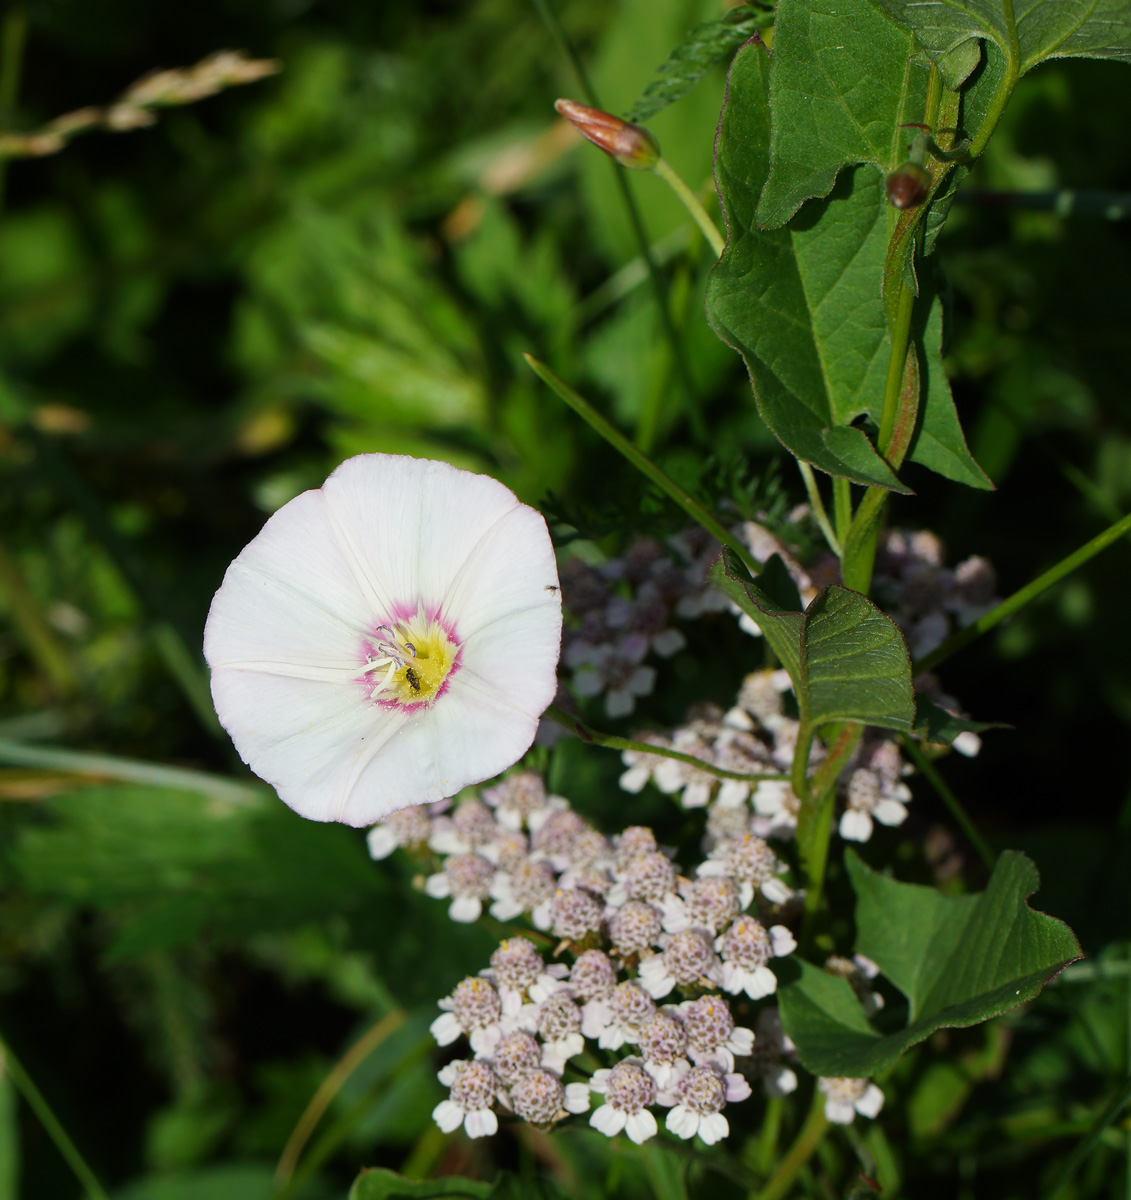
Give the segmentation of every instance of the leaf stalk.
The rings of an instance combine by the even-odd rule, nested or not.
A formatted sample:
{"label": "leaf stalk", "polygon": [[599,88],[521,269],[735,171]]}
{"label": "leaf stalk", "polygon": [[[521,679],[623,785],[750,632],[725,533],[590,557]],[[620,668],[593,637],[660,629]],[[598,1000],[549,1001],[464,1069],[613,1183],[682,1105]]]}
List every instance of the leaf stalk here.
{"label": "leaf stalk", "polygon": [[700,230],[717,258],[721,257],[725,249],[725,241],[718,229],[693,191],[661,155],[652,168],[653,172],[669,186],[683,205]]}
{"label": "leaf stalk", "polygon": [[605,748],[622,751],[633,751],[684,762],[719,778],[746,782],[785,781],[787,777],[781,774],[765,773],[744,773],[725,770],[697,757],[646,742],[623,738],[597,731],[558,706],[551,704],[543,714],[583,740]]}

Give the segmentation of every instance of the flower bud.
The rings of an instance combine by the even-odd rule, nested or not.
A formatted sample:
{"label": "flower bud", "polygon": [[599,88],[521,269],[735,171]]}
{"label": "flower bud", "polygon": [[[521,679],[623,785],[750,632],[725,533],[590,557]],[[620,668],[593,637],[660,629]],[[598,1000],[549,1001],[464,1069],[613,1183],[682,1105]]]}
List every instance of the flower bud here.
{"label": "flower bud", "polygon": [[886,177],[886,191],[890,203],[899,210],[919,206],[926,197],[929,191],[931,180],[925,168],[913,162],[905,162]]}
{"label": "flower bud", "polygon": [[651,170],[660,158],[658,145],[650,133],[642,127],[626,122],[612,114],[565,99],[555,101],[555,110],[569,122],[584,136],[623,166],[633,169]]}

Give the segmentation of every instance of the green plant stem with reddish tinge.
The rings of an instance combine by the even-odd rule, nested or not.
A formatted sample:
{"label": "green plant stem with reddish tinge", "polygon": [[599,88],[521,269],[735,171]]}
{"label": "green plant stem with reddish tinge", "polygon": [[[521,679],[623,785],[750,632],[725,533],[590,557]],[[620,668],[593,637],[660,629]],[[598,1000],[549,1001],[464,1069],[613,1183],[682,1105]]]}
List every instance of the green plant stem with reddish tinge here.
{"label": "green plant stem with reddish tinge", "polygon": [[[817,919],[821,908],[835,803],[836,782],[841,770],[856,750],[863,733],[863,726],[856,723],[846,723],[840,727],[829,725],[831,742],[827,756],[811,779],[798,778],[798,758],[795,754],[792,784],[801,801],[797,834],[799,852],[805,874],[805,898],[801,942],[803,947],[810,946],[815,935]],[[807,766],[811,741],[811,734],[802,751]],[[802,746],[803,739],[799,736],[798,747]]]}

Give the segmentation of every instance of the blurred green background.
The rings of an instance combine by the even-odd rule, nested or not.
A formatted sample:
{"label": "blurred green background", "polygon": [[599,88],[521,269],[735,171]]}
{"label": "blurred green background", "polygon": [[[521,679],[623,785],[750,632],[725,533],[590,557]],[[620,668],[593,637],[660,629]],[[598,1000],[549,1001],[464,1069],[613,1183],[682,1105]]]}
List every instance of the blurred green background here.
{"label": "blurred green background", "polygon": [[[440,1094],[427,1023],[454,980],[484,963],[491,937],[450,923],[395,859],[373,867],[356,832],[307,824],[253,791],[94,781],[54,754],[57,747],[247,778],[209,715],[197,648],[209,600],[230,560],[271,512],[355,452],[379,450],[435,457],[498,476],[528,502],[647,529],[639,481],[528,372],[520,353],[542,357],[689,486],[716,502],[725,482],[778,470],[797,502],[800,481],[757,419],[740,363],[703,322],[704,246],[662,184],[651,176],[629,180],[667,287],[679,348],[666,337],[611,166],[555,121],[553,99],[582,93],[559,42],[531,0],[378,4],[349,0],[203,0],[189,9],[123,0],[47,0],[5,8],[2,31],[4,128],[25,132],[72,108],[107,103],[150,68],[186,66],[223,47],[280,60],[277,76],[160,114],[150,129],[82,136],[57,155],[7,163],[0,240],[0,1026],[0,1031],[114,1197],[153,1200],[271,1196],[273,1166],[310,1096],[351,1041],[394,1010],[409,1015],[336,1097],[293,1194],[342,1197],[360,1165],[491,1178],[503,1166],[527,1182],[546,1169],[566,1194],[743,1195],[727,1178],[658,1150],[616,1150],[584,1129],[547,1138],[529,1129],[488,1146],[441,1138],[427,1116]],[[1128,1071],[1128,890],[1131,838],[1131,547],[1123,542],[942,671],[945,686],[978,718],[1015,726],[989,735],[981,758],[946,763],[946,775],[992,842],[1028,850],[1044,874],[1035,905],[1072,923],[1092,961],[1023,1014],[926,1044],[899,1065],[869,1153],[889,1157],[908,1197],[1038,1196]],[[1090,537],[1131,504],[1131,224],[967,204],[956,209],[938,252],[953,288],[949,367],[973,451],[1000,490],[974,494],[920,472],[893,519],[942,534],[953,561],[977,552],[994,560],[1005,595]],[[1126,67],[1076,61],[1044,67],[1023,81],[970,189],[1131,188]],[[722,14],[720,0],[559,0],[554,9],[608,109],[626,111],[688,28]],[[0,1078],[0,1200],[82,1195],[42,1125]],[[706,187],[724,79],[721,67],[648,125],[691,186]],[[558,752],[553,780],[610,831],[634,820],[679,821],[615,790],[616,761]],[[877,843],[907,876],[968,866],[936,800],[919,790],[911,821]],[[1131,1131],[1117,1123],[1106,1131],[1069,1196],[1131,1196]],[[694,699],[674,664],[644,715],[675,717]],[[844,1144],[821,1169],[845,1170]],[[815,1174],[798,1195],[827,1195]]]}

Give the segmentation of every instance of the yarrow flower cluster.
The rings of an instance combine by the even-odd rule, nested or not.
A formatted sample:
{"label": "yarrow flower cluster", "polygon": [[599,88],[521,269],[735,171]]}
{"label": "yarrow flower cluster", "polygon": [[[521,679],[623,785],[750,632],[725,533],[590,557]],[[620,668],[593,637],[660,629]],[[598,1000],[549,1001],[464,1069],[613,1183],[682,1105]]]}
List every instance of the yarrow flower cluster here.
{"label": "yarrow flower cluster", "polygon": [[[657,1134],[659,1109],[669,1132],[711,1144],[729,1131],[725,1108],[751,1095],[741,1067],[754,1063],[756,1034],[737,1020],[730,996],[744,1003],[773,995],[778,982],[769,964],[797,948],[791,933],[775,916],[792,895],[785,867],[765,841],[747,832],[729,861],[710,859],[686,875],[659,845],[652,829],[635,825],[610,838],[601,834],[531,772],[520,770],[452,809],[443,804],[418,809],[413,822],[396,812],[369,833],[369,847],[375,858],[401,847],[438,856],[440,869],[423,880],[426,893],[447,900],[453,920],[473,920],[485,906],[502,920],[524,915],[536,933],[505,939],[480,974],[463,979],[442,1001],[431,1031],[441,1046],[465,1040],[473,1057],[447,1065],[440,1076],[451,1092],[433,1114],[444,1130],[462,1125],[470,1137],[494,1134],[500,1112],[545,1127],[590,1108],[593,1128],[641,1141]],[[618,1060],[582,1081],[579,1061],[595,1054],[616,1055]],[[760,1059],[782,1053],[771,1040]]]}
{"label": "yarrow flower cluster", "polygon": [[972,623],[997,603],[995,573],[991,562],[980,556],[970,557],[953,568],[944,567],[944,546],[935,534],[926,530],[914,532],[892,530],[887,532],[878,549],[874,579],[874,590],[884,609],[903,630],[913,658],[922,657],[942,644],[953,632]]}
{"label": "yarrow flower cluster", "polygon": [[[651,781],[660,790],[677,796],[685,808],[707,807],[707,831],[713,843],[707,861],[698,868],[699,875],[731,877],[744,895],[755,889],[777,904],[790,898],[778,876],[770,841],[794,837],[801,804],[787,780],[800,723],[787,712],[786,693],[791,685],[786,672],[763,670],[748,675],[729,711],[706,705],[697,706],[669,737],[647,732],[638,735],[638,740],[693,756],[707,765],[740,774],[766,776],[758,781],[730,780],[687,763],[638,750],[624,751],[620,787],[635,794]],[[885,731],[870,729],[838,777],[838,792],[844,808],[837,830],[846,840],[868,841],[876,822],[891,826],[904,822],[912,795],[904,779],[913,769],[902,759],[897,741]],[[814,771],[824,756],[819,744],[814,745],[809,768]]]}
{"label": "yarrow flower cluster", "polygon": [[[563,637],[563,665],[571,671],[573,689],[582,699],[604,694],[606,715],[614,719],[632,714],[638,699],[652,693],[658,673],[650,658],[668,659],[686,646],[687,640],[677,622],[728,611],[739,617],[740,628],[757,637],[761,630],[730,600],[708,583],[707,572],[720,551],[717,542],[696,528],[662,542],[646,537],[632,543],[624,555],[594,566],[575,556],[566,561],[562,570],[563,603],[570,619]],[[764,525],[748,520],[733,529],[759,560],[777,553],[786,561],[806,601],[816,594],[808,577],[781,542]]]}

